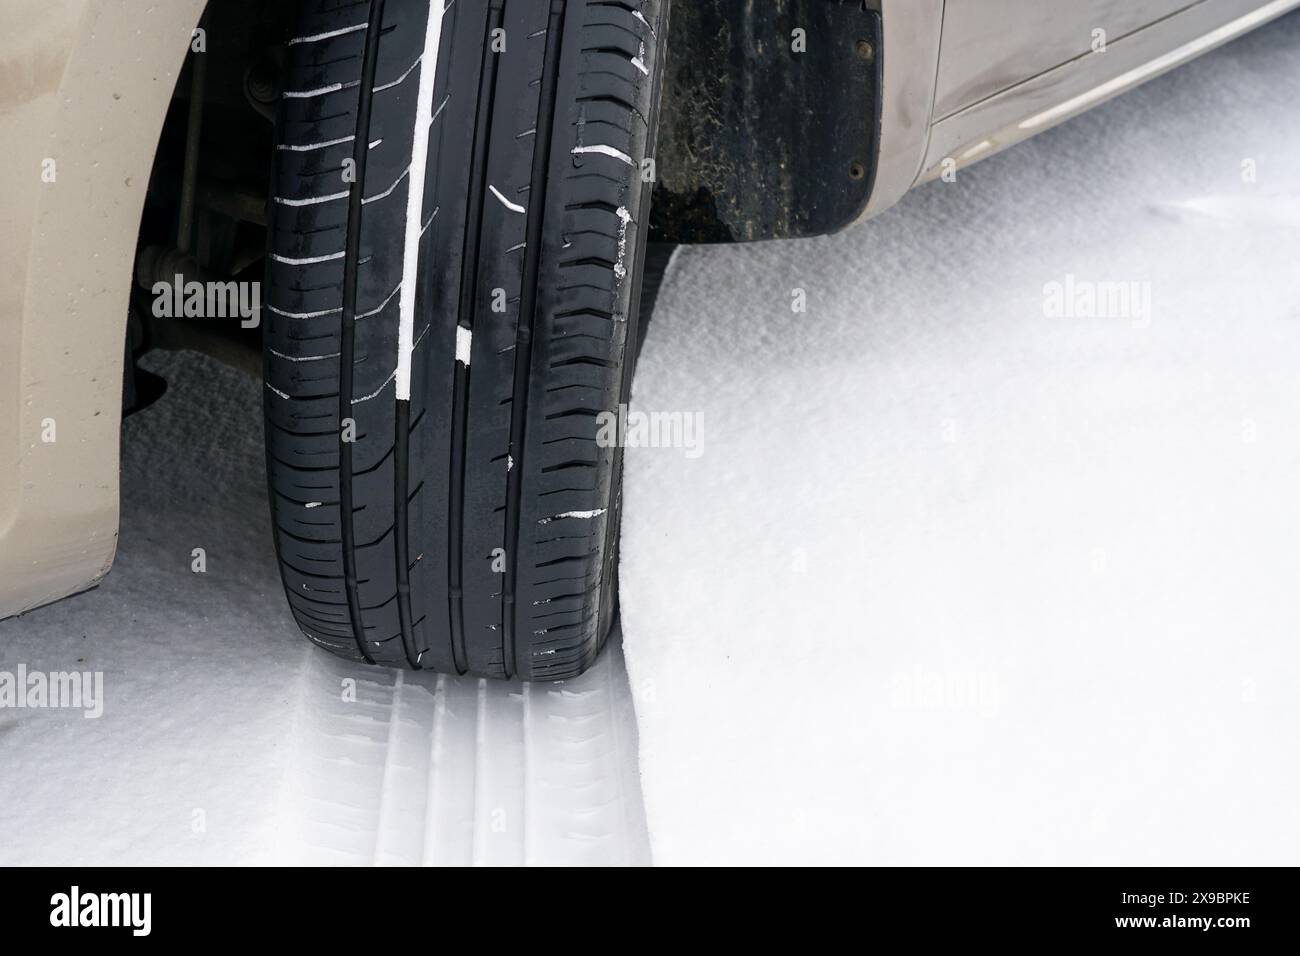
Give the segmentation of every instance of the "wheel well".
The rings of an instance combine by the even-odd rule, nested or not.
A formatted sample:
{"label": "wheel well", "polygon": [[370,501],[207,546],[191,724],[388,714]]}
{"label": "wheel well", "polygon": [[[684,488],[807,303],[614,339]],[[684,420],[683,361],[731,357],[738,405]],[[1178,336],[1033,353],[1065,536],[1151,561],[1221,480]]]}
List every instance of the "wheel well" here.
{"label": "wheel well", "polygon": [[[257,0],[210,0],[174,89],[154,159],[136,247],[128,337],[129,352],[134,358],[153,348],[198,350],[255,375],[261,375],[260,329],[230,306],[259,297],[267,242],[265,209],[269,199],[274,111],[278,97],[283,45],[292,24],[294,3],[265,4]],[[237,315],[184,315],[185,286],[193,281],[215,290],[220,311]],[[130,373],[123,404],[132,398]],[[225,293],[232,289],[243,300],[229,300]]]}

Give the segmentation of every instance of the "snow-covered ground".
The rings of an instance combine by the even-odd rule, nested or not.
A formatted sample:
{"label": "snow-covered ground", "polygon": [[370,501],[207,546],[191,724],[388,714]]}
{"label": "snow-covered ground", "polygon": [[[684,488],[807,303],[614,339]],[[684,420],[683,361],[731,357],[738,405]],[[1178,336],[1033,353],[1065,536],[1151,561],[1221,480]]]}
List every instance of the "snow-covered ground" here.
{"label": "snow-covered ground", "polygon": [[[1300,863],[1300,556],[1300,16],[1292,16],[1032,142],[923,190],[877,221],[837,237],[794,244],[690,250],[678,255],[661,297],[635,384],[634,408],[703,414],[702,455],[646,449],[629,452],[622,573],[624,644],[637,708],[646,809],[656,863],[766,862],[1175,864]],[[1072,301],[1100,283],[1136,283],[1131,303],[1095,319],[1055,307],[1072,281]],[[798,289],[807,292],[807,313],[791,310]]]}
{"label": "snow-covered ground", "polygon": [[[877,221],[823,241],[682,251],[663,290],[635,386],[634,409],[701,414],[701,448],[629,450],[621,598],[630,683],[617,637],[593,673],[562,686],[494,684],[353,668],[311,649],[297,634],[280,591],[268,534],[257,383],[197,356],[154,356],[173,390],[125,425],[123,521],[118,565],[102,588],[0,624],[0,669],[103,671],[103,717],[67,710],[0,710],[0,863],[487,862],[659,863],[842,861],[873,863],[1299,863],[1300,504],[1300,15],[1294,15],[1058,130],[917,194]],[[1096,318],[1063,307],[1104,283],[1133,293]]]}

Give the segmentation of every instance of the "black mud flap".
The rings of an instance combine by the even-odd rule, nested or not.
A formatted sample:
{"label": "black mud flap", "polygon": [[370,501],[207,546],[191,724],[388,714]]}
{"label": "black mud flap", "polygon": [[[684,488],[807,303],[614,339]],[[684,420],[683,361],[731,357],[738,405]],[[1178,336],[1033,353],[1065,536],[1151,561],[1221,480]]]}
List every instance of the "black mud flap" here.
{"label": "black mud flap", "polygon": [[861,0],[686,0],[673,4],[651,219],[651,239],[682,243],[738,242],[823,235],[842,229],[859,218],[870,197],[879,145],[881,45],[880,15]]}
{"label": "black mud flap", "polygon": [[148,407],[158,400],[166,392],[167,384],[163,378],[138,367],[132,344],[128,337],[126,346],[122,398],[122,416],[127,417]]}

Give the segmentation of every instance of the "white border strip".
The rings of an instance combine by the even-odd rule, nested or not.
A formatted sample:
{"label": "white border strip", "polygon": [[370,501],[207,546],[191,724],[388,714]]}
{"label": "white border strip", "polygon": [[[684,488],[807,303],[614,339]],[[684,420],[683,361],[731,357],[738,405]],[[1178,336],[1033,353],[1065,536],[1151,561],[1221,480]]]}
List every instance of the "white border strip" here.
{"label": "white border strip", "polygon": [[489,189],[502,204],[508,209],[513,212],[521,214],[526,214],[527,210],[524,206],[514,203],[509,200],[493,185],[489,185]]}
{"label": "white border strip", "polygon": [[409,401],[413,342],[414,314],[421,238],[423,233],[423,211],[430,129],[432,125],[433,98],[438,64],[445,0],[435,0],[430,5],[424,48],[420,63],[420,76],[408,188],[403,273],[399,303],[398,352],[395,375],[397,400]]}
{"label": "white border strip", "polygon": [[571,151],[573,155],[596,154],[609,156],[617,159],[631,166],[636,166],[634,160],[627,154],[609,145],[602,144],[586,146],[578,146]]}
{"label": "white border strip", "polygon": [[292,45],[315,42],[369,29],[367,23],[361,23],[352,26],[312,35],[291,38],[286,45]]}

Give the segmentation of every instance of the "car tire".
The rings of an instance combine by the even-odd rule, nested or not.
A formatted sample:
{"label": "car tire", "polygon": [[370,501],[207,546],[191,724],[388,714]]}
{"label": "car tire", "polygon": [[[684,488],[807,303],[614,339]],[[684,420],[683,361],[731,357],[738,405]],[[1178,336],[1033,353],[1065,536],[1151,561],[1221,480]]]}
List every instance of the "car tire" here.
{"label": "car tire", "polygon": [[595,660],[614,616],[622,450],[602,429],[628,396],[635,350],[653,163],[669,0],[453,0],[306,0],[288,44],[276,136],[264,315],[266,448],[274,537],[287,599],[302,631],[315,643],[346,658],[375,664],[504,679],[553,680],[579,675]]}

